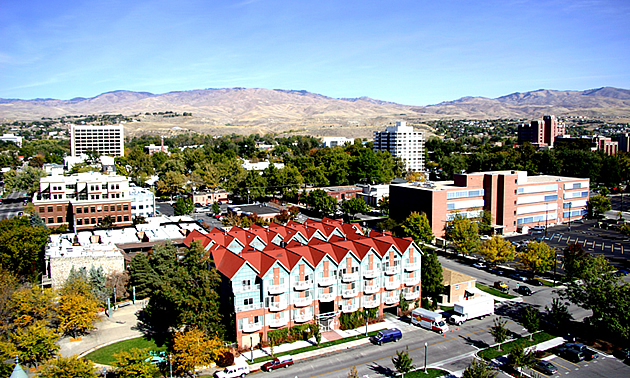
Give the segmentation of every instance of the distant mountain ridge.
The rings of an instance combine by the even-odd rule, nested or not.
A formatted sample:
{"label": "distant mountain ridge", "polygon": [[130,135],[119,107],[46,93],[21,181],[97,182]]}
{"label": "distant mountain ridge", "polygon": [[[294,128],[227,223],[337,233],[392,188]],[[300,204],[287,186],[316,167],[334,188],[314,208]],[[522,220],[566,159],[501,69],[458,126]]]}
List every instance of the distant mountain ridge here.
{"label": "distant mountain ridge", "polygon": [[[223,134],[231,132],[280,132],[288,130],[305,130],[318,129],[323,134],[331,134],[334,130],[324,130],[331,127],[356,129],[354,135],[371,135],[373,130],[398,120],[407,120],[413,123],[420,123],[424,120],[452,118],[457,119],[536,118],[546,114],[561,116],[575,115],[630,118],[630,90],[611,87],[604,87],[580,91],[567,91],[540,89],[534,91],[510,94],[493,99],[482,97],[465,97],[428,106],[418,106],[406,105],[365,97],[338,99],[302,90],[267,89],[257,88],[212,88],[171,92],[160,94],[119,90],[108,92],[89,98],[78,97],[70,100],[44,99],[23,100],[19,99],[0,99],[0,120],[32,120],[72,115],[107,114],[139,115],[133,125],[127,124],[126,128],[140,132],[163,128],[190,130]],[[192,113],[194,117],[165,119],[145,116],[145,113],[165,112]]]}

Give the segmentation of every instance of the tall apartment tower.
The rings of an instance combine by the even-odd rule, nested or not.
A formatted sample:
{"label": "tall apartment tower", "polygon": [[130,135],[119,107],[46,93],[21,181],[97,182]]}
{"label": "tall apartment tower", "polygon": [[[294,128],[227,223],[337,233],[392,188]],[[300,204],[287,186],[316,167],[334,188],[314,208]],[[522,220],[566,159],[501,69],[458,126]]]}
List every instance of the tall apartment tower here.
{"label": "tall apartment tower", "polygon": [[525,124],[518,127],[518,143],[521,144],[525,142],[529,142],[537,146],[544,146],[553,147],[554,143],[555,137],[559,135],[563,135],[565,131],[564,125],[559,123],[556,117],[552,115],[545,115],[542,120],[533,120],[529,125]]}
{"label": "tall apartment tower", "polygon": [[374,131],[374,151],[389,151],[392,156],[401,158],[405,165],[405,169],[409,171],[413,171],[417,172],[424,171],[424,139],[423,132],[414,130],[413,126],[407,126],[405,121],[401,122],[396,122],[396,126],[388,126],[385,131]]}
{"label": "tall apartment tower", "polygon": [[77,157],[89,150],[97,151],[100,155],[117,156],[124,156],[124,136],[123,127],[120,123],[119,125],[104,125],[100,126],[86,125],[72,125],[71,130],[71,156]]}

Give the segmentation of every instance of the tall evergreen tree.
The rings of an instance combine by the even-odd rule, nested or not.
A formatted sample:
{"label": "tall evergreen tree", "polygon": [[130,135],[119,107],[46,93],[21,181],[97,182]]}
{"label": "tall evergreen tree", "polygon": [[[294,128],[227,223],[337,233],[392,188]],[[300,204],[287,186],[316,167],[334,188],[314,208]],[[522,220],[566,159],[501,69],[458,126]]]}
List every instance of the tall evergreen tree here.
{"label": "tall evergreen tree", "polygon": [[443,269],[439,261],[435,251],[431,251],[427,253],[426,252],[421,264],[421,270],[423,275],[421,283],[422,296],[437,299],[437,296],[442,293],[444,288],[443,281]]}

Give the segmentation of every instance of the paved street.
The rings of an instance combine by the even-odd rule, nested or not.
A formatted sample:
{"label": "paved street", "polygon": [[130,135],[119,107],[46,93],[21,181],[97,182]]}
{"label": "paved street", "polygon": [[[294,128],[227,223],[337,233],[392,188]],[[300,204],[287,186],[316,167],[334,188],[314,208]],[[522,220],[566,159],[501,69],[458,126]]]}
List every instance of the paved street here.
{"label": "paved street", "polygon": [[11,192],[7,197],[3,199],[0,205],[0,219],[7,219],[12,218],[18,215],[23,212],[24,204],[24,200],[31,200],[27,197],[25,192]]}

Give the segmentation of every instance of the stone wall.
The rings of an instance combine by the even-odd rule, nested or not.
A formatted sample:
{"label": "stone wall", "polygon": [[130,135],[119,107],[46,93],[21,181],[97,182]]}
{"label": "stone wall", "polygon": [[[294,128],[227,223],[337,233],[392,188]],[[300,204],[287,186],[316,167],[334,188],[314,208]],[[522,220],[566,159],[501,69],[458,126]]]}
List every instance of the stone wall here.
{"label": "stone wall", "polygon": [[124,270],[124,257],[122,253],[119,254],[99,255],[90,256],[90,255],[74,257],[54,257],[50,258],[50,275],[53,289],[61,288],[68,277],[70,272],[73,267],[77,270],[83,267],[89,272],[92,266],[97,268],[101,265],[106,275],[113,273],[122,273]]}

